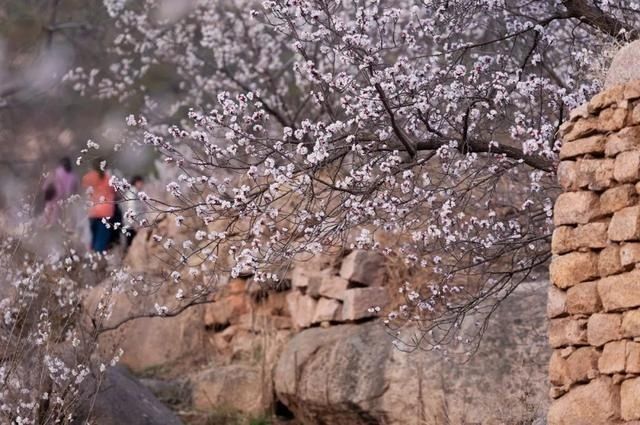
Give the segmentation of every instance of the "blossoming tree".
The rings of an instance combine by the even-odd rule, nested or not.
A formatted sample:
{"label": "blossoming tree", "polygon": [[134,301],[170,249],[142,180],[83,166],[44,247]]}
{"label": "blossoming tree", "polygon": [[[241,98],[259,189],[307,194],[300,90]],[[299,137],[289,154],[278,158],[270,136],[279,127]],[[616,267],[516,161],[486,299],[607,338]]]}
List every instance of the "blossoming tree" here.
{"label": "blossoming tree", "polygon": [[[366,0],[180,1],[147,0],[136,2],[104,0],[118,30],[108,51],[111,66],[89,70],[77,68],[66,76],[77,90],[131,105],[127,144],[154,147],[163,161],[178,168],[177,178],[167,185],[168,199],[151,199],[141,194],[155,212],[171,214],[178,224],[193,230],[182,244],[156,237],[179,263],[216,272],[251,273],[260,281],[281,281],[288,261],[333,248],[378,248],[390,258],[400,259],[410,271],[402,290],[407,302],[390,314],[390,327],[416,321],[423,329],[414,345],[427,350],[460,337],[456,331],[467,314],[488,318],[499,303],[524,280],[530,280],[550,256],[551,211],[556,190],[553,173],[558,149],[556,133],[566,114],[600,88],[600,75],[612,46],[637,37],[640,7],[636,0]],[[177,269],[172,276],[177,281],[182,277]]]}

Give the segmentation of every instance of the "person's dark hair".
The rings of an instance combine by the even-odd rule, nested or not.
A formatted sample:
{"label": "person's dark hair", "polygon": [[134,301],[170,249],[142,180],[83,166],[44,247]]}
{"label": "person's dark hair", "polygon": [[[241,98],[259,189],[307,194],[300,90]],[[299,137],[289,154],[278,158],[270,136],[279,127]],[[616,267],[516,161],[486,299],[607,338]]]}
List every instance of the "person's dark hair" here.
{"label": "person's dark hair", "polygon": [[130,184],[133,185],[134,185],[138,182],[140,182],[144,183],[144,179],[142,176],[138,175],[134,175],[130,180]]}
{"label": "person's dark hair", "polygon": [[69,157],[64,157],[60,159],[59,163],[62,168],[68,173],[70,173],[72,170],[72,162]]}
{"label": "person's dark hair", "polygon": [[100,157],[96,158],[92,161],[92,166],[93,170],[97,172],[101,178],[105,176],[105,171],[101,168],[101,164],[104,160],[103,158]]}

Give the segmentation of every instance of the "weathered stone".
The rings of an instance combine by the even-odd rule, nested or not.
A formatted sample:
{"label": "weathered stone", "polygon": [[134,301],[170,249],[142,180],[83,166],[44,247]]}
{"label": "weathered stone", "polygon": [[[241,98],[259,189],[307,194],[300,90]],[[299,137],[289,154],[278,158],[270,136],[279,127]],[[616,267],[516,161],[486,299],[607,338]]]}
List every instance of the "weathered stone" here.
{"label": "weathered stone", "polygon": [[640,306],[640,271],[636,269],[629,272],[603,278],[598,281],[598,291],[605,311],[611,311],[625,309]]}
{"label": "weathered stone", "polygon": [[295,266],[291,273],[291,282],[293,287],[298,288],[307,288],[311,280],[319,279],[330,274],[330,269],[320,270],[316,270],[313,268],[301,266]]}
{"label": "weathered stone", "polygon": [[386,288],[376,287],[358,288],[350,289],[344,292],[343,301],[342,320],[355,320],[375,316],[375,312],[369,310],[376,307],[384,308],[390,301],[389,295]]}
{"label": "weathered stone", "polygon": [[626,357],[626,341],[622,340],[623,341],[615,341],[605,344],[601,355],[598,361],[598,368],[601,373],[606,374],[620,373],[625,371]]}
{"label": "weathered stone", "polygon": [[587,223],[600,215],[599,208],[599,196],[595,193],[587,191],[581,191],[579,192],[569,192],[560,194],[556,201],[554,209],[554,225],[558,226],[568,224],[583,224]]}
{"label": "weathered stone", "polygon": [[598,135],[572,141],[564,142],[561,147],[559,155],[561,160],[569,159],[587,154],[594,154],[599,155],[604,153],[606,138],[601,135]]}
{"label": "weathered stone", "polygon": [[618,85],[607,89],[595,95],[588,103],[587,109],[590,113],[594,113],[613,105],[617,105],[618,102],[624,100],[624,86]]}
{"label": "weathered stone", "polygon": [[563,358],[560,354],[558,350],[554,350],[549,360],[549,381],[552,385],[559,386],[566,386],[571,384],[572,382],[569,375],[569,369],[567,360]]}
{"label": "weathered stone", "polygon": [[312,324],[316,306],[316,300],[309,296],[301,294],[299,291],[293,291],[287,294],[286,300],[293,323],[296,328],[303,328],[308,327]]}
{"label": "weathered stone", "polygon": [[573,161],[561,161],[558,166],[557,171],[557,175],[558,181],[561,187],[566,191],[573,191],[579,189],[578,180],[578,164]]}
{"label": "weathered stone", "polygon": [[586,102],[575,108],[569,112],[569,122],[573,122],[580,118],[586,118],[590,116],[591,115],[589,111],[589,102]]}
{"label": "weathered stone", "polygon": [[633,107],[633,108],[628,118],[629,124],[632,125],[639,125],[640,123],[640,102]]}
{"label": "weathered stone", "polygon": [[636,240],[640,239],[640,206],[632,206],[620,210],[615,213],[614,214],[609,226],[608,233],[609,239],[615,241]]}
{"label": "weathered stone", "polygon": [[267,395],[263,393],[263,385],[260,385],[261,379],[267,379],[267,376],[261,376],[260,366],[238,365],[218,365],[213,368],[197,374],[192,377],[192,402],[195,409],[206,412],[220,409],[222,405],[225,408],[255,414],[262,413],[268,406]]}
{"label": "weathered stone", "polygon": [[618,130],[622,128],[625,122],[627,113],[626,109],[620,108],[608,108],[601,111],[597,117],[593,116],[588,118],[576,120],[573,125],[567,128],[563,136],[564,141],[570,141],[600,133],[605,133]]}
{"label": "weathered stone", "polygon": [[617,314],[607,314],[597,313],[589,317],[587,327],[587,336],[589,344],[593,346],[601,346],[608,342],[618,340],[622,338],[621,329],[621,315]]}
{"label": "weathered stone", "polygon": [[552,386],[549,390],[549,397],[552,399],[556,399],[562,396],[568,392],[569,388],[569,386],[565,386],[559,387]]}
{"label": "weathered stone", "polygon": [[636,337],[640,336],[640,310],[631,310],[623,313],[622,326],[621,326],[623,337]]}
{"label": "weathered stone", "polygon": [[587,321],[583,319],[563,318],[550,320],[548,332],[550,345],[555,348],[573,345],[585,345],[587,342]]}
{"label": "weathered stone", "polygon": [[640,343],[629,341],[627,341],[626,348],[626,356],[625,369],[627,373],[640,373]]}
{"label": "weathered stone", "polygon": [[605,277],[614,274],[622,272],[624,269],[621,264],[620,257],[620,247],[617,245],[609,245],[599,253],[598,264],[598,269],[600,276]]}
{"label": "weathered stone", "polygon": [[[631,151],[621,152],[615,159],[615,163],[613,175],[618,182],[637,182],[640,178],[640,151],[636,150]],[[584,177],[585,181],[589,177]],[[578,182],[579,185],[582,182]]]}
{"label": "weathered stone", "polygon": [[629,81],[624,84],[624,99],[629,100],[634,100],[640,98],[640,80],[636,79],[632,79],[634,80]]}
{"label": "weathered stone", "polygon": [[98,425],[183,425],[182,421],[168,408],[123,367],[115,367],[107,369],[102,381],[98,386],[93,375],[86,378],[82,385],[84,394],[79,405],[73,413],[75,419],[71,423],[75,425],[93,424]]}
{"label": "weathered stone", "polygon": [[617,186],[607,190],[600,196],[600,211],[604,214],[608,214],[613,213],[623,208],[634,205],[637,201],[637,194],[634,185],[626,184],[625,185]]}
{"label": "weathered stone", "polygon": [[[609,158],[603,159],[579,159],[577,162],[577,170],[575,178],[575,185],[579,188],[587,188],[590,190],[600,191],[608,188],[612,186],[614,175],[614,163],[618,164],[618,157],[615,161]],[[623,171],[627,169],[621,165]],[[627,160],[624,164],[628,164]]]}
{"label": "weathered stone", "polygon": [[[605,88],[612,88],[615,86],[624,84],[631,86],[630,89],[634,89],[632,83],[636,80],[640,79],[640,41],[634,41],[621,48],[615,55],[608,70],[605,80]],[[634,96],[634,92],[628,93],[625,89],[625,97],[628,98]]]}
{"label": "weathered stone", "polygon": [[589,314],[597,312],[601,310],[601,304],[597,289],[597,282],[593,281],[580,283],[572,287],[567,291],[566,304],[567,312],[571,314]]}
{"label": "weathered stone", "polygon": [[598,365],[599,353],[592,347],[580,347],[567,357],[563,357],[559,350],[555,350],[552,354],[549,363],[549,377],[551,385],[560,386],[568,386],[587,381],[598,375]]}
{"label": "weathered stone", "polygon": [[[502,303],[492,317],[477,353],[454,367],[437,350],[411,355],[393,347],[394,338],[380,321],[309,328],[295,335],[283,350],[274,374],[275,389],[278,399],[290,409],[300,424],[352,425],[381,424],[433,425],[473,423],[496,424],[519,423],[521,402],[516,401],[525,391],[540,407],[536,414],[541,415],[546,406],[547,364],[548,354],[544,328],[544,307],[545,291],[538,282],[522,293],[519,287],[511,296],[509,303]],[[469,317],[464,332],[475,332],[475,317]],[[499,359],[519,359],[512,366]],[[505,413],[503,406],[513,404],[515,410]],[[407,394],[424,394],[420,399]]]}
{"label": "weathered stone", "polygon": [[613,424],[620,416],[620,395],[618,386],[614,385],[612,379],[608,377],[600,377],[585,385],[577,386],[551,404],[548,415],[548,425],[562,425]]}
{"label": "weathered stone", "polygon": [[205,304],[204,309],[204,325],[208,327],[213,327],[223,325],[227,325],[236,323],[239,317],[249,311],[248,299],[245,294],[243,288],[245,288],[238,283],[243,281],[239,279],[235,279],[230,282],[237,282],[229,285],[229,294],[224,296],[212,303]]}
{"label": "weathered stone", "polygon": [[620,391],[621,399],[621,415],[623,420],[633,420],[640,419],[640,378],[636,378],[632,379],[629,379],[622,382]]}
{"label": "weathered stone", "polygon": [[330,321],[328,322],[339,320],[341,317],[341,303],[337,300],[325,298],[320,298],[317,304],[315,312],[312,321],[314,323],[320,323],[324,321]]}
{"label": "weathered stone", "polygon": [[561,290],[554,286],[549,286],[548,292],[547,309],[547,317],[552,318],[558,317],[567,314],[566,298],[567,296],[566,291]]}
{"label": "weathered stone", "polygon": [[622,152],[638,149],[640,146],[640,126],[632,126],[624,129],[615,134],[608,136],[605,146],[605,154],[609,157],[615,156]]}
{"label": "weathered stone", "polygon": [[598,372],[598,361],[600,354],[594,347],[579,347],[573,352],[566,359],[570,383],[574,383],[585,382],[597,376]]}
{"label": "weathered stone", "polygon": [[340,276],[343,278],[353,282],[368,286],[381,286],[384,284],[386,271],[385,268],[385,258],[380,254],[372,251],[356,250],[345,257],[342,262],[340,269]]}
{"label": "weathered stone", "polygon": [[341,300],[343,298],[344,292],[348,289],[349,281],[339,276],[328,276],[323,279],[317,293],[321,296],[329,298],[337,299]]}
{"label": "weathered stone", "polygon": [[621,265],[626,266],[640,262],[640,243],[626,243],[621,245],[620,252]]}
{"label": "weathered stone", "polygon": [[581,248],[605,248],[608,243],[608,237],[607,233],[608,225],[608,221],[602,221],[600,222],[595,222],[577,226],[578,227],[560,226],[555,228],[552,238],[552,252],[555,254],[561,254]]}
{"label": "weathered stone", "polygon": [[584,281],[598,277],[598,272],[597,268],[598,262],[598,254],[591,252],[574,252],[564,255],[554,256],[550,266],[550,276],[552,283],[560,288],[567,288]]}

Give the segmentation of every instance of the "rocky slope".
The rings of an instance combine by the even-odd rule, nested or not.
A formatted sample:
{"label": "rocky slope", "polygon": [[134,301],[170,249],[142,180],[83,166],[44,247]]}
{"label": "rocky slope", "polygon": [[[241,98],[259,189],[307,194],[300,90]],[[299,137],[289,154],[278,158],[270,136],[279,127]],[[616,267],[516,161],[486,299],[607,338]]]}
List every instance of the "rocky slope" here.
{"label": "rocky slope", "polygon": [[[123,363],[140,375],[146,376],[157,394],[166,401],[179,404],[181,410],[200,412],[205,415],[221,411],[237,411],[256,416],[276,412],[304,425],[413,424],[422,425],[532,423],[543,414],[546,397],[546,321],[545,316],[546,282],[524,284],[495,312],[480,349],[469,361],[457,356],[442,356],[441,352],[405,352],[394,347],[392,337],[369,309],[373,306],[384,306],[390,302],[390,292],[385,280],[384,262],[377,254],[355,251],[344,258],[335,260],[319,259],[297,265],[292,271],[289,285],[276,290],[265,290],[250,279],[233,279],[223,284],[214,303],[194,308],[175,318],[155,318],[132,321],[103,338],[103,345],[118,345],[124,348]],[[126,292],[120,294],[113,317],[126,315],[135,309],[150,308],[135,302]],[[145,264],[145,256],[153,256],[153,247],[141,240],[130,254],[130,264]],[[89,307],[100,288],[86,298]]]}

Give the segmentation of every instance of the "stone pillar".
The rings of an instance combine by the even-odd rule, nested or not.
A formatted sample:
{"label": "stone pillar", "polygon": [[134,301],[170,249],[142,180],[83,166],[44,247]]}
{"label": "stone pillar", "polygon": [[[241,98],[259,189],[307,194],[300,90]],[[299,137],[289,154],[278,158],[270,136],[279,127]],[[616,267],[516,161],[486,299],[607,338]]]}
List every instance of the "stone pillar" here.
{"label": "stone pillar", "polygon": [[640,404],[640,201],[640,79],[623,85],[616,85],[597,95],[587,104],[573,111],[568,122],[561,127],[562,144],[557,177],[563,190],[555,203],[552,245],[553,258],[550,267],[551,285],[548,298],[549,340],[553,349],[549,369],[552,401],[548,416],[548,425],[627,424],[640,424]]}

